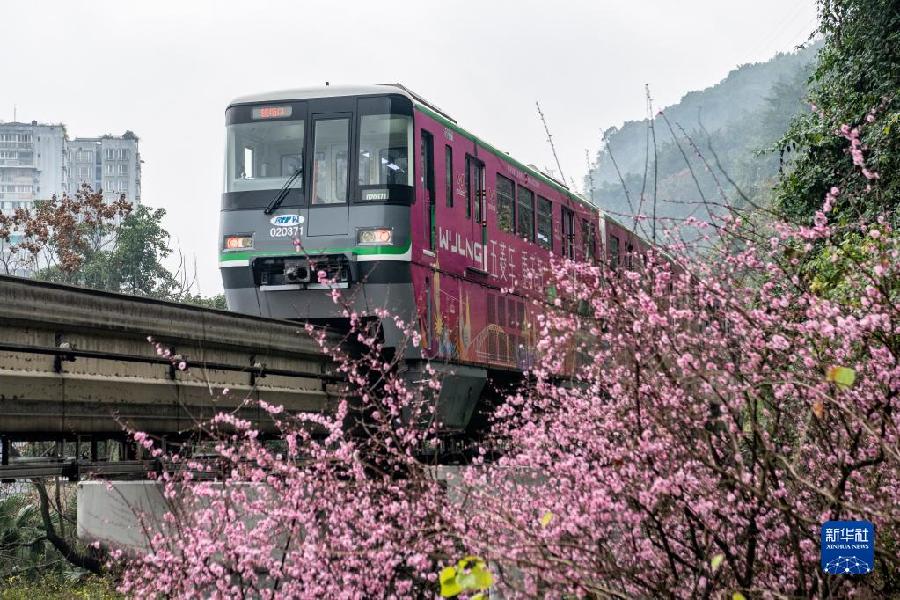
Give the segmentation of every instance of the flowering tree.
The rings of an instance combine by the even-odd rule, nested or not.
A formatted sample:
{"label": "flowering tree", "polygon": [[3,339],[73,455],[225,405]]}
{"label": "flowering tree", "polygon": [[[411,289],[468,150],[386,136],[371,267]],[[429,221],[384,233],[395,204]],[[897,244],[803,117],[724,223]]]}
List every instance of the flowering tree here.
{"label": "flowering tree", "polygon": [[[434,588],[440,561],[456,556],[444,491],[434,468],[422,460],[421,450],[436,443],[433,407],[423,389],[409,387],[397,368],[397,361],[385,358],[376,324],[347,311],[352,327],[352,342],[362,353],[353,357],[328,344],[322,331],[306,328],[334,358],[347,384],[333,415],[286,415],[281,408],[262,403],[278,432],[276,439],[266,440],[246,422],[221,413],[208,424],[207,434],[215,439],[213,460],[166,454],[171,468],[162,474],[162,482],[171,510],[162,523],[154,523],[149,553],[130,564],[124,575],[122,591],[137,595],[234,597],[238,596],[287,597],[339,595],[348,597],[411,596]],[[149,436],[138,432],[134,438],[157,457],[164,454]],[[435,390],[440,384],[432,380],[426,387]],[[409,343],[419,343],[415,333]]]}
{"label": "flowering tree", "polygon": [[[214,459],[169,454],[170,468],[160,477],[173,508],[150,541],[151,551],[128,562],[121,589],[131,594],[380,597],[476,594],[490,584],[513,594],[604,597],[839,596],[900,591],[900,411],[899,241],[888,220],[832,224],[828,214],[842,190],[831,189],[810,227],[777,222],[760,225],[734,212],[712,223],[689,223],[706,232],[704,254],[690,251],[671,230],[668,245],[627,262],[629,269],[565,262],[542,274],[560,291],[552,307],[538,304],[541,360],[493,415],[491,430],[469,467],[445,479],[428,459],[438,443],[431,399],[439,380],[411,385],[380,345],[378,325],[346,309],[356,353],[347,354],[318,337],[347,379],[334,415],[292,416],[264,403],[280,434],[270,441],[232,415],[218,415],[208,426],[214,442]],[[871,519],[877,529],[875,573],[864,577],[828,576],[819,568],[819,529],[826,520]],[[854,151],[852,160],[870,186],[880,179]],[[135,438],[159,457],[164,453],[148,436]]]}
{"label": "flowering tree", "polygon": [[[743,247],[709,262],[663,260],[651,253],[644,269],[608,277],[599,268],[584,268],[557,283],[591,308],[588,316],[548,315],[542,322],[543,363],[533,372],[534,382],[502,409],[497,427],[512,451],[487,469],[469,472],[466,483],[474,492],[470,539],[482,542],[472,550],[524,575],[518,582],[531,595],[550,590],[605,595],[707,597],[724,590],[824,597],[856,587],[896,589],[899,564],[894,544],[900,535],[900,492],[898,328],[897,238],[885,225],[864,226],[863,257],[847,257],[834,247],[836,261],[852,263],[843,297],[836,301],[813,294],[795,267],[815,243],[827,243],[833,233],[823,218],[815,228],[776,227],[766,248],[757,244],[739,219],[729,219],[720,235],[744,240]],[[879,536],[877,576],[859,581],[823,575],[819,565],[819,529],[825,521],[858,518],[874,521]],[[561,385],[555,377],[569,358],[564,351],[589,327],[594,338],[581,349],[591,358],[578,366],[575,385]]]}

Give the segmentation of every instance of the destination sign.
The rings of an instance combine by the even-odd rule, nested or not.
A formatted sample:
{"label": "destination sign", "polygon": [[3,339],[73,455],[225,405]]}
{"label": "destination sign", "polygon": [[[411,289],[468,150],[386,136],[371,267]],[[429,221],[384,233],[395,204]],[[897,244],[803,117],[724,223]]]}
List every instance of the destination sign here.
{"label": "destination sign", "polygon": [[265,119],[282,118],[290,117],[292,114],[292,108],[289,104],[282,106],[273,106],[253,107],[251,111],[251,118],[255,120]]}

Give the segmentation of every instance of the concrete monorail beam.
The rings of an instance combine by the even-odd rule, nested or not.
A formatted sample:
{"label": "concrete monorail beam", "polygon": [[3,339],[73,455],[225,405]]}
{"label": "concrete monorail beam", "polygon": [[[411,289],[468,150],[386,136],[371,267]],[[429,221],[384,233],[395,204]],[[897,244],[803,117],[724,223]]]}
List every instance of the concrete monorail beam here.
{"label": "concrete monorail beam", "polygon": [[[321,412],[330,409],[329,391],[337,378],[332,375],[329,360],[297,323],[262,318],[183,304],[103,292],[0,275],[0,435],[13,439],[56,438],[122,433],[124,426],[157,434],[184,433],[220,410],[237,410],[246,398],[261,399],[294,412]],[[266,430],[271,419],[254,408],[242,408],[238,413]],[[175,360],[159,355],[149,336],[179,358]],[[180,371],[177,364],[183,360],[189,368]],[[330,341],[337,345],[341,340],[334,334]]]}

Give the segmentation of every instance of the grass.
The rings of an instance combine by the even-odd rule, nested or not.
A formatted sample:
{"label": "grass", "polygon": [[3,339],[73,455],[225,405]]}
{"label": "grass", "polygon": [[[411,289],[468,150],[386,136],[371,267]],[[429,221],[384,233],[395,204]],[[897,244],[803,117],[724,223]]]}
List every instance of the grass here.
{"label": "grass", "polygon": [[12,576],[0,581],[0,600],[28,600],[49,599],[72,600],[117,600],[125,598],[115,590],[114,584],[109,578],[88,577],[76,582],[71,582],[54,574],[37,580],[32,580],[19,576]]}

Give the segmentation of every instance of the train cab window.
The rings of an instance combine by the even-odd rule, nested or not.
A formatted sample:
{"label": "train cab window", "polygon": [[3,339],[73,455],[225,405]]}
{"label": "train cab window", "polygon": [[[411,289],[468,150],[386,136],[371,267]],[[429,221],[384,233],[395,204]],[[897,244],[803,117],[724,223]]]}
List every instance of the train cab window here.
{"label": "train cab window", "polygon": [[611,270],[617,270],[619,265],[619,238],[614,235],[610,235],[609,242],[609,263]]}
{"label": "train cab window", "polygon": [[445,201],[447,207],[452,208],[453,206],[453,193],[454,195],[453,172],[452,147],[446,144],[445,149]]}
{"label": "train cab window", "polygon": [[537,241],[543,247],[552,250],[553,238],[552,205],[551,201],[545,198],[538,196],[537,205]]}
{"label": "train cab window", "polygon": [[498,174],[496,180],[496,188],[497,220],[499,229],[506,232],[512,233],[514,230],[514,185],[513,181]]}
{"label": "train cab window", "polygon": [[565,207],[561,207],[562,235],[562,243],[561,250],[564,257],[574,260],[575,256],[575,215],[573,211]]}
{"label": "train cab window", "polygon": [[305,123],[301,121],[281,122],[264,122],[242,123],[229,125],[228,130],[226,177],[226,192],[238,192],[258,190],[280,189],[295,172],[300,172],[293,186],[302,188],[303,152]]}
{"label": "train cab window", "polygon": [[388,185],[393,184],[413,186],[413,174],[409,166],[408,149],[412,144],[412,120],[409,116],[392,114],[374,114],[372,115],[363,115],[360,120],[360,154],[358,170],[358,180],[360,185]]}
{"label": "train cab window", "polygon": [[349,150],[349,119],[346,118],[315,120],[314,141],[314,163],[312,189],[312,204],[316,205],[342,203],[347,202],[347,158]]}
{"label": "train cab window", "polygon": [[517,235],[529,241],[534,241],[534,193],[526,188],[519,186],[517,192],[517,225],[516,229]]}
{"label": "train cab window", "polygon": [[595,249],[595,241],[594,228],[592,223],[585,219],[581,219],[582,255],[585,261],[594,262],[596,254]]}

